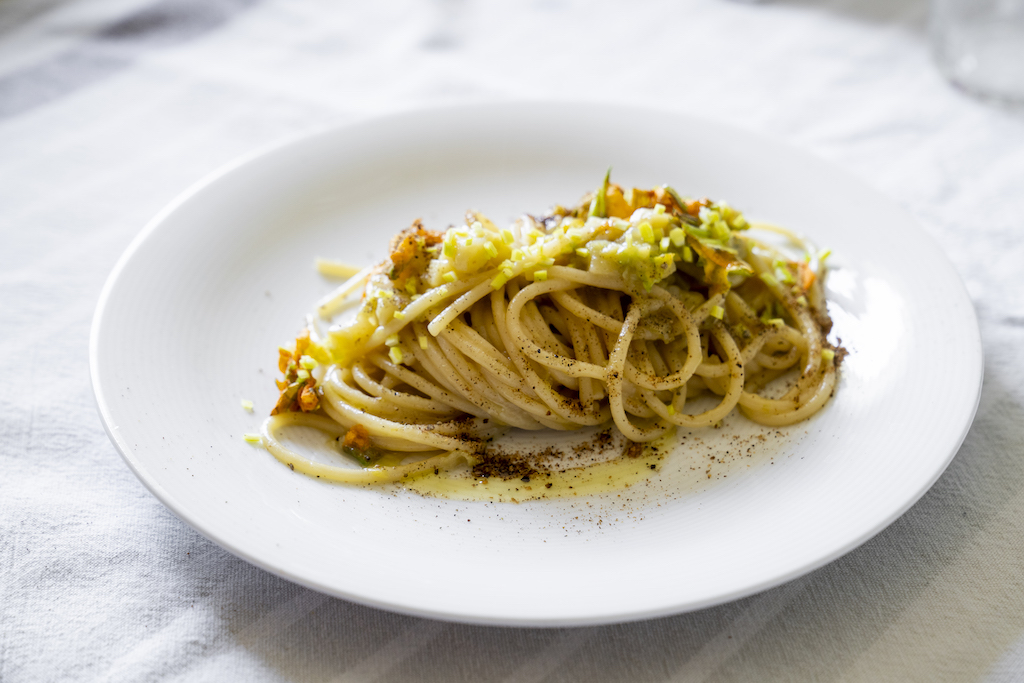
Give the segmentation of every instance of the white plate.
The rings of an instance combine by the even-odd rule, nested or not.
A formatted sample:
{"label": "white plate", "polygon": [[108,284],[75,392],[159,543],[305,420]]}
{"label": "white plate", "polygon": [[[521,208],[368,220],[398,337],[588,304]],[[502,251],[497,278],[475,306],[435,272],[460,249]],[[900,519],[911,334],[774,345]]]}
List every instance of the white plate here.
{"label": "white plate", "polygon": [[[179,517],[232,553],[281,576],[338,597],[407,613],[478,623],[554,626],[626,621],[697,609],[748,595],[806,573],[858,546],[897,518],[929,488],[954,456],[975,414],[983,365],[978,328],[969,298],[951,265],[905,211],[840,170],[783,144],[699,119],[647,110],[586,105],[516,104],[437,109],[386,117],[300,139],[230,166],[189,190],[143,229],[110,276],[96,312],[91,341],[91,371],[97,402],[110,437],[140,480]],[[702,485],[673,487],[706,452],[679,449],[651,485],[585,500],[484,504],[426,498],[407,492],[325,484],[290,471],[265,452],[242,441],[274,403],[277,346],[296,334],[311,303],[330,287],[311,267],[315,255],[366,263],[382,258],[391,235],[419,216],[430,227],[445,228],[472,207],[500,222],[575,199],[597,184],[609,164],[622,184],[644,187],[668,182],[684,193],[725,199],[754,219],[772,220],[805,234],[836,253],[830,294],[837,332],[850,352],[835,399],[814,419],[770,438],[758,452],[764,462],[719,471]],[[722,446],[729,433],[710,431],[702,447]],[[240,398],[256,400],[256,415],[241,410]]]}

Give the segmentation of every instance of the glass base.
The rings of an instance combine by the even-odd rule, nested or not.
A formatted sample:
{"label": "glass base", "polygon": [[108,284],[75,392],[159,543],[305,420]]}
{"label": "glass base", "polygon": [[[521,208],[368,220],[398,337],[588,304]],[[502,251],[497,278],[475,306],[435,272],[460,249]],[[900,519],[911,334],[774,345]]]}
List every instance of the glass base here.
{"label": "glass base", "polygon": [[1024,102],[1024,20],[1015,19],[1009,20],[992,20],[981,23],[966,22],[934,28],[932,42],[935,59],[941,71],[955,84],[967,91],[987,98],[1014,103]]}

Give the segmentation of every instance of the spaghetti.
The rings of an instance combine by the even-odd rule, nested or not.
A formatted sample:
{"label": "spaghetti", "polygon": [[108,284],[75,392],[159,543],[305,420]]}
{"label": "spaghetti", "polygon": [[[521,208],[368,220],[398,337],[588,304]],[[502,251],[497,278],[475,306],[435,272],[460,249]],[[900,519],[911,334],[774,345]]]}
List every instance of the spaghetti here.
{"label": "spaghetti", "polygon": [[[492,439],[510,428],[568,430],[611,423],[631,442],[649,442],[676,428],[713,427],[736,408],[749,419],[767,426],[789,425],[813,415],[830,399],[836,382],[836,349],[825,339],[830,327],[823,294],[824,258],[789,232],[768,225],[749,225],[743,215],[723,202],[684,199],[669,187],[624,190],[607,178],[573,208],[556,207],[541,218],[525,217],[503,230],[479,213],[468,213],[465,224],[442,233],[427,231],[418,221],[393,239],[387,261],[357,273],[319,304],[297,344],[280,350],[281,398],[262,430],[262,442],[278,459],[307,474],[344,482],[391,481],[472,461]],[[326,432],[363,468],[316,464],[283,445],[278,433],[289,425],[305,425]],[[801,248],[805,257],[795,260],[747,232],[752,227],[781,235]],[[358,301],[359,307],[350,323],[327,327],[334,314]],[[773,398],[765,388],[784,375],[792,386]]]}

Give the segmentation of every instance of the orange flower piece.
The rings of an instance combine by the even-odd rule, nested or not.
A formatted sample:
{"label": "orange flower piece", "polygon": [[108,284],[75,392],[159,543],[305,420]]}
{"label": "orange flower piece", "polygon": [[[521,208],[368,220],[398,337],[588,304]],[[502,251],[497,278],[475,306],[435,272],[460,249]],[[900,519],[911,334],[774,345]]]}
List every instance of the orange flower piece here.
{"label": "orange flower piece", "polygon": [[609,184],[606,194],[606,216],[627,219],[632,215],[633,208],[624,196],[622,188],[616,184]]}
{"label": "orange flower piece", "polygon": [[288,365],[292,358],[292,353],[283,348],[279,348],[279,359],[278,363],[279,371],[283,373],[287,372]]}
{"label": "orange flower piece", "polygon": [[296,347],[293,356],[294,360],[297,362],[302,355],[304,355],[310,344],[310,334],[309,329],[304,329],[302,333],[296,338]]}
{"label": "orange flower piece", "polygon": [[389,248],[389,256],[392,266],[389,276],[399,287],[403,287],[408,278],[418,276],[424,272],[430,260],[426,252],[426,248],[439,244],[443,241],[443,234],[441,233],[424,229],[420,220],[416,219],[410,227],[402,231],[392,239]]}
{"label": "orange flower piece", "polygon": [[702,199],[690,201],[685,203],[685,211],[692,216],[698,216],[701,208],[709,206],[711,204],[710,200],[706,198],[702,198]]}
{"label": "orange flower piece", "polygon": [[298,406],[302,412],[310,412],[319,408],[319,399],[314,389],[315,381],[310,379],[299,392],[297,398]]}
{"label": "orange flower piece", "polygon": [[359,451],[365,451],[369,449],[371,445],[368,431],[362,424],[355,424],[349,429],[344,438],[343,443],[343,447],[353,449]]}

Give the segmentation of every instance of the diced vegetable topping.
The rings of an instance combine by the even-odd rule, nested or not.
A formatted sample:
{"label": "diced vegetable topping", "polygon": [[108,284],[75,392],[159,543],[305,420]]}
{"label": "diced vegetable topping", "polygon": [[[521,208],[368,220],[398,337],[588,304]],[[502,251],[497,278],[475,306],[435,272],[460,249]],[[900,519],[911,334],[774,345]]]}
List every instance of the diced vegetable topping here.
{"label": "diced vegetable topping", "polygon": [[[324,362],[342,364],[365,353],[367,344],[385,345],[393,363],[414,362],[409,349],[400,347],[398,329],[413,323],[429,323],[440,311],[416,302],[442,285],[454,289],[472,281],[498,292],[520,278],[541,283],[555,277],[553,267],[577,268],[598,276],[617,276],[626,281],[626,288],[648,293],[658,285],[678,297],[695,290],[708,298],[748,284],[754,295],[766,288],[806,306],[820,260],[776,261],[757,281],[747,260],[747,243],[736,234],[750,227],[744,216],[726,203],[705,198],[684,198],[668,185],[651,189],[623,188],[610,181],[610,174],[574,208],[557,207],[541,218],[523,217],[510,228],[499,228],[479,212],[468,212],[463,223],[441,233],[425,230],[418,220],[392,240],[389,260],[368,277],[363,305],[350,324],[334,327],[316,344],[298,340],[295,349],[281,348],[279,366],[286,376],[277,410],[317,408],[314,370]],[[784,307],[770,302],[758,307],[756,315],[764,325],[785,325],[790,318]],[[721,304],[710,309],[710,317],[724,321],[728,314]],[[429,338],[416,335],[420,349],[429,349]]]}

